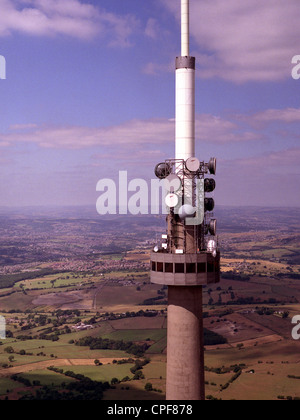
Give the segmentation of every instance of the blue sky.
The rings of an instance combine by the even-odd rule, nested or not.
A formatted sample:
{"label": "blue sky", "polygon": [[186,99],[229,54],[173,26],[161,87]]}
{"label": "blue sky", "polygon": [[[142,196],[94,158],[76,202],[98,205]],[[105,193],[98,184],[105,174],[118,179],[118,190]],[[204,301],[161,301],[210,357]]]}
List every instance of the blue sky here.
{"label": "blue sky", "polygon": [[[101,177],[117,179],[119,170],[128,170],[129,178],[152,179],[155,163],[174,157],[175,75],[174,67],[175,57],[180,54],[179,0],[0,0],[0,55],[5,56],[7,79],[0,82],[0,206],[59,205],[95,205],[97,199],[96,184]],[[300,118],[300,81],[291,77],[293,56],[300,54],[299,0],[214,0],[191,0],[191,52],[197,59],[196,101],[197,155],[202,161],[216,155],[218,162],[216,203],[223,205],[299,206]]]}

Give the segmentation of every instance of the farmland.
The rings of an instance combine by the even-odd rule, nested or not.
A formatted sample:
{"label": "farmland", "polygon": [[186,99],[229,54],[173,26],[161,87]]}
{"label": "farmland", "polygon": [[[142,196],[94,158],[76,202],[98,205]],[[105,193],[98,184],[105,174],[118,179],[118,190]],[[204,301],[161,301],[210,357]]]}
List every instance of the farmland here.
{"label": "farmland", "polygon": [[[4,316],[7,326],[7,337],[0,340],[0,399],[34,398],[42,387],[46,387],[48,394],[63,391],[78,397],[77,383],[89,379],[96,386],[100,382],[110,384],[103,391],[103,400],[163,399],[165,395],[168,289],[149,283],[149,250],[155,242],[156,232],[161,232],[164,221],[154,217],[115,218],[113,224],[97,218],[86,209],[82,218],[74,209],[55,213],[21,214],[0,214],[0,315]],[[283,217],[278,209],[221,209],[219,211],[219,240],[222,251],[222,280],[220,284],[204,288],[204,326],[206,330],[206,394],[208,399],[271,399],[300,397],[300,381],[294,378],[299,370],[300,342],[292,339],[292,316],[300,314],[300,239],[298,211],[292,209]],[[155,391],[145,391],[145,384],[151,382]],[[146,364],[140,367],[139,360]]]}

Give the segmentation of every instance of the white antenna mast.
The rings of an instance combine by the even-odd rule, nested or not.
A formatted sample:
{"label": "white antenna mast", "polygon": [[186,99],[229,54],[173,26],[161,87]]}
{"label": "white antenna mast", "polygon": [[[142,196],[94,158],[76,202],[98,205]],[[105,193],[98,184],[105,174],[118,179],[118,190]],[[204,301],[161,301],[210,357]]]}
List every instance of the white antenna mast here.
{"label": "white antenna mast", "polygon": [[181,13],[181,54],[184,58],[185,57],[189,56],[189,0],[182,0]]}
{"label": "white antenna mast", "polygon": [[186,161],[188,159],[195,156],[195,58],[189,56],[189,0],[181,0],[181,11],[182,19],[181,32],[182,46],[181,56],[176,58],[176,137],[175,141],[176,147],[176,159],[182,159]]}

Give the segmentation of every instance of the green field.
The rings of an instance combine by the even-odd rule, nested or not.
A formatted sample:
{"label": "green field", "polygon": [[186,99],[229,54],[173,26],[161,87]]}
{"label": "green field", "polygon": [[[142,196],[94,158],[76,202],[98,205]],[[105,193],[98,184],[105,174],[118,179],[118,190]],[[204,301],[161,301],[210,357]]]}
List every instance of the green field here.
{"label": "green field", "polygon": [[[131,381],[117,385],[116,389],[107,391],[104,396],[104,400],[165,400],[166,382],[166,357],[162,355],[151,355],[151,362],[145,366],[144,366],[142,371],[145,377],[144,379]],[[154,388],[162,392],[149,392],[145,391],[145,385],[149,382],[152,384]]]}
{"label": "green field", "polygon": [[[73,382],[76,380],[74,379],[49,370],[48,369],[46,370],[40,370],[32,371],[28,373],[22,373],[20,376],[25,379],[28,379],[32,384],[34,380],[35,381],[39,381],[42,387],[43,386],[53,386],[60,387],[62,383],[68,383]],[[69,370],[71,369],[66,369]]]}
{"label": "green field", "polygon": [[130,370],[134,365],[129,363],[130,364],[120,364],[122,365],[112,364],[100,366],[61,366],[60,369],[63,369],[64,372],[68,371],[72,371],[76,374],[81,374],[95,381],[104,382],[110,382],[114,378],[121,380],[127,376],[131,378],[134,377]]}
{"label": "green field", "polygon": [[91,281],[91,277],[84,276],[77,274],[75,275],[71,273],[59,273],[61,274],[56,274],[45,276],[45,277],[26,280],[15,283],[14,288],[23,288],[26,290],[41,290],[61,288],[75,286],[79,285],[83,283]]}
{"label": "green field", "polygon": [[167,347],[167,333],[162,339],[158,341],[149,348],[146,353],[149,354],[159,354],[163,352]]}
{"label": "green field", "polygon": [[[15,359],[12,366],[16,366],[48,360],[63,359],[86,359],[109,358],[119,358],[128,357],[128,354],[119,350],[91,350],[87,347],[83,347],[72,344],[67,344],[60,341],[54,343],[47,340],[31,340],[23,341],[7,340],[3,346],[0,346],[0,363],[8,363],[9,354],[5,353],[5,348],[10,346],[13,347],[14,352],[12,355]],[[21,350],[25,350],[28,353],[33,353],[33,356],[26,355],[22,356],[18,354]],[[47,356],[36,356],[41,352]]]}
{"label": "green field", "polygon": [[[206,373],[206,379],[209,383],[206,388],[206,395],[212,395],[216,398],[220,398],[224,400],[230,400],[232,399],[241,400],[245,399],[250,400],[277,400],[278,396],[291,396],[294,398],[300,396],[300,385],[297,380],[286,377],[299,369],[297,364],[293,364],[283,369],[281,364],[258,364],[255,362],[234,382],[226,390],[220,391],[220,386],[225,384],[229,380],[232,375],[217,375],[213,373]],[[216,386],[212,385],[214,382]]]}
{"label": "green field", "polygon": [[[275,345],[273,344],[265,345],[239,350],[235,348],[209,351],[205,352],[205,364],[210,368],[216,368],[224,366],[229,366],[237,364],[245,364],[242,375],[225,390],[220,391],[220,385],[224,385],[233,374],[219,375],[212,372],[206,372],[205,376],[208,383],[205,394],[226,400],[234,399],[239,400],[276,400],[279,395],[284,396],[300,397],[300,381],[295,379],[288,378],[288,375],[296,375],[299,370],[299,359],[300,343],[296,342],[287,342],[283,341]],[[216,386],[210,384],[215,382]]]}

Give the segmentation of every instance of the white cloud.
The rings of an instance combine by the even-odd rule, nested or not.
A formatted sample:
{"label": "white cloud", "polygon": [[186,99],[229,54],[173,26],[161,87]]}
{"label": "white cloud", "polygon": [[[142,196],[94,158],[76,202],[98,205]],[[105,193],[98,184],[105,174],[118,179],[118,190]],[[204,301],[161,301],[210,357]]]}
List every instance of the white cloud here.
{"label": "white cloud", "polygon": [[156,19],[152,18],[149,18],[146,25],[145,31],[145,35],[153,39],[157,39],[157,37],[160,31],[159,25]]}
{"label": "white cloud", "polygon": [[279,151],[271,151],[248,158],[241,158],[230,160],[225,160],[219,159],[217,179],[216,202],[220,203],[238,205],[285,206],[283,207],[299,206],[299,179],[300,171],[299,167],[300,155],[300,150],[298,147]]}
{"label": "white cloud", "polygon": [[120,16],[112,13],[106,12],[102,10],[100,14],[99,23],[102,23],[106,31],[110,37],[109,45],[116,47],[130,47],[132,44],[130,37],[133,33],[139,26],[139,22],[137,18],[132,15],[128,15]]}
{"label": "white cloud", "polygon": [[8,36],[15,32],[36,36],[48,36],[63,35],[86,40],[91,39],[99,35],[103,36],[108,35],[110,40],[110,45],[126,46],[130,45],[129,37],[137,26],[137,21],[132,15],[119,16],[101,9],[82,0],[0,0],[1,13],[0,16],[0,36]]}
{"label": "white cloud", "polygon": [[81,149],[93,147],[109,147],[115,145],[127,147],[132,145],[153,144],[161,144],[162,141],[169,141],[173,128],[173,123],[163,119],[156,119],[152,120],[134,120],[120,125],[103,128],[74,126],[64,127],[42,126],[36,127],[32,125],[33,129],[18,130],[7,134],[0,134],[0,143],[11,144],[19,142],[35,143],[44,148],[58,148],[70,150],[75,149]]}
{"label": "white cloud", "polygon": [[203,114],[198,116],[196,120],[196,129],[197,137],[202,141],[219,144],[233,143],[240,142],[256,140],[260,139],[262,137],[258,134],[253,132],[245,131],[241,130],[238,125],[228,120],[215,116],[208,114]]}
{"label": "white cloud", "polygon": [[153,76],[157,75],[161,73],[170,72],[174,71],[175,67],[174,64],[174,60],[172,60],[172,62],[168,64],[161,64],[153,62],[150,62],[145,65],[142,70],[143,70],[143,73],[149,75]]}
{"label": "white cloud", "polygon": [[[252,81],[274,81],[281,80],[291,77],[291,58],[298,53],[297,48],[300,35],[299,16],[299,0],[245,0],[241,1],[233,0],[199,0],[191,2],[191,33],[199,51],[197,55],[199,74],[204,78],[211,78],[216,77],[240,83]],[[160,0],[180,19],[179,3],[172,0]]]}
{"label": "white cloud", "polygon": [[155,163],[164,161],[166,157],[164,152],[161,150],[152,150],[147,147],[145,147],[138,149],[136,148],[134,153],[129,154],[127,148],[121,148],[117,146],[110,148],[106,151],[92,155],[92,162],[91,167],[102,168],[106,165],[105,168],[110,166],[110,168],[115,167],[117,163],[122,167],[130,168],[134,168],[136,176],[137,174],[137,170],[139,171],[139,175],[142,175],[145,169],[149,167],[153,171]]}
{"label": "white cloud", "polygon": [[[0,142],[6,146],[19,142],[35,143],[44,148],[55,148],[71,150],[74,149],[82,149],[96,147],[111,147],[118,146],[125,149],[128,156],[128,147],[140,147],[144,145],[160,146],[174,143],[175,129],[175,121],[161,118],[156,119],[140,120],[132,120],[119,125],[107,127],[91,127],[69,126],[70,127],[37,126],[34,124],[17,125],[11,126],[11,130],[6,134],[0,134]],[[258,134],[242,130],[239,125],[228,120],[208,114],[197,115],[196,122],[196,127],[197,139],[206,142],[218,144],[252,141],[260,138]]]}
{"label": "white cloud", "polygon": [[296,123],[300,122],[300,108],[286,108],[284,109],[268,109],[248,116],[244,115],[238,115],[237,118],[242,121],[246,121],[249,124],[255,126],[260,126],[275,122],[278,122],[286,124]]}
{"label": "white cloud", "polygon": [[296,174],[294,173],[299,173],[300,148],[294,148],[290,149],[270,152],[260,155],[248,158],[239,158],[239,159],[223,161],[224,168],[234,168],[238,172],[242,172],[247,175],[252,174],[252,176],[262,177],[262,175],[269,174],[274,174],[281,175],[289,173]]}

